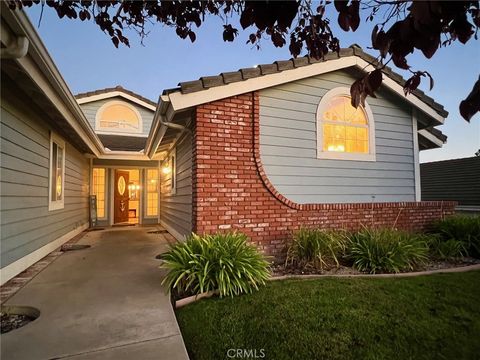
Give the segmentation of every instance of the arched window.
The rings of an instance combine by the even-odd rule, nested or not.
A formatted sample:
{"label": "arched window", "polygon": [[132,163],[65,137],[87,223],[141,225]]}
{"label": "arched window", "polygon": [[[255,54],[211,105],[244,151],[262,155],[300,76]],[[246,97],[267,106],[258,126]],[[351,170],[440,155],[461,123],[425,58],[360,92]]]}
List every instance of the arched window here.
{"label": "arched window", "polygon": [[351,100],[348,88],[336,88],[326,93],[322,98],[317,109],[317,157],[325,159],[353,160],[368,161],[375,161],[375,135],[373,115],[367,102],[364,108],[361,104],[356,110],[351,104]]}
{"label": "arched window", "polygon": [[142,118],[138,111],[128,103],[120,101],[110,101],[102,106],[97,112],[96,117],[96,130],[110,132],[133,133],[142,133]]}

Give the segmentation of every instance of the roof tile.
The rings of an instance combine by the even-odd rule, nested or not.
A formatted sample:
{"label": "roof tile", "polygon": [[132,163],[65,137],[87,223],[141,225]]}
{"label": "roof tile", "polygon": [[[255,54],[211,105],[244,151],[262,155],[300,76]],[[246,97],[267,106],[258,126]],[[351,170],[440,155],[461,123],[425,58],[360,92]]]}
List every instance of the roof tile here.
{"label": "roof tile", "polygon": [[222,76],[218,75],[216,76],[211,76],[201,77],[200,80],[202,81],[203,85],[203,87],[207,88],[224,85]]}
{"label": "roof tile", "polygon": [[239,70],[242,74],[242,78],[246,80],[251,78],[258,77],[262,75],[260,69],[257,67],[253,68],[243,68]]}
{"label": "roof tile", "polygon": [[294,65],[292,60],[288,60],[284,61],[275,61],[276,65],[277,64],[279,72],[280,71],[289,70],[294,68]]}
{"label": "roof tile", "polygon": [[[179,83],[181,93],[190,93],[203,90],[210,87],[221,86],[228,84],[275,73],[325,61],[351,56],[357,56],[370,63],[375,66],[379,64],[376,58],[365,52],[357,45],[353,45],[348,48],[340,49],[338,53],[332,52],[326,54],[323,58],[317,59],[308,56],[282,61],[276,61],[272,64],[262,64],[255,68],[246,68],[231,72],[226,72],[222,73],[218,76],[211,76],[203,77],[198,80]],[[430,97],[426,95],[423,91],[416,90],[412,93],[423,101],[431,106],[439,114],[445,118],[448,114],[442,105],[437,103]],[[402,76],[396,73],[389,67],[385,67],[382,72],[390,78],[402,86],[406,83]]]}
{"label": "roof tile", "polygon": [[265,75],[274,73],[278,72],[278,68],[276,64],[261,64],[263,65],[259,65],[262,75]]}
{"label": "roof tile", "polygon": [[149,104],[153,106],[157,106],[157,103],[134,92],[126,89],[119,85],[115,86],[117,87],[113,87],[100,89],[93,91],[75,94],[75,98],[78,99],[89,97],[91,96],[103,94],[116,91],[125,93]]}
{"label": "roof tile", "polygon": [[235,71],[231,72],[227,72],[221,73],[221,75],[223,78],[224,83],[227,84],[234,82],[242,81],[243,80],[242,75],[239,71]]}

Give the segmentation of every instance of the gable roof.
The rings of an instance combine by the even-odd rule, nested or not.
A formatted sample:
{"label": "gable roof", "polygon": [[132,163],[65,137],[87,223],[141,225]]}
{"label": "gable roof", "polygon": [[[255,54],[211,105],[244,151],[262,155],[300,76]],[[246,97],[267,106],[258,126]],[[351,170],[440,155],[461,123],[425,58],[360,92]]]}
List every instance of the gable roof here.
{"label": "gable roof", "polygon": [[149,109],[155,111],[157,103],[134,92],[130,90],[126,89],[119,85],[108,88],[100,89],[93,91],[86,92],[77,94],[75,96],[79,104],[91,102],[103,99],[111,98],[119,96],[125,98]]}
{"label": "gable roof", "polygon": [[[231,72],[225,72],[218,75],[201,77],[197,80],[181,82],[179,84],[179,88],[172,89],[164,91],[164,95],[173,95],[176,93],[186,95],[246,81],[259,78],[264,78],[290,70],[307,67],[321,63],[327,63],[333,60],[352,57],[357,57],[363,60],[368,65],[372,67],[380,64],[374,57],[368,54],[355,44],[350,47],[340,50],[339,53],[329,53],[322,59],[315,59],[307,56],[283,61],[276,61],[271,64],[265,64],[259,65],[253,68],[244,68]],[[437,113],[437,120],[447,117],[448,113],[441,104],[436,102],[422,91],[417,89],[411,94]],[[386,66],[382,71],[385,75],[395,83],[403,87],[405,83],[405,79],[400,75],[392,70],[390,67]],[[338,69],[356,65],[355,63],[345,63],[345,66],[338,66]],[[406,97],[407,101],[413,102],[411,98]],[[374,69],[367,69],[369,71]],[[289,81],[288,78],[285,82]]]}

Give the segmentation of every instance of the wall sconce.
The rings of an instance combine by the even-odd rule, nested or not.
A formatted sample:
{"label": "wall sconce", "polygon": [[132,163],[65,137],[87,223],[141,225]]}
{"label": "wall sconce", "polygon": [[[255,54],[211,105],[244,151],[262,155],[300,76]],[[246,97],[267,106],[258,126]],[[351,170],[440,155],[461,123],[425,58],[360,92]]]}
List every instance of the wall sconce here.
{"label": "wall sconce", "polygon": [[167,175],[167,174],[171,173],[171,171],[170,162],[167,162],[162,168],[162,170],[163,174]]}

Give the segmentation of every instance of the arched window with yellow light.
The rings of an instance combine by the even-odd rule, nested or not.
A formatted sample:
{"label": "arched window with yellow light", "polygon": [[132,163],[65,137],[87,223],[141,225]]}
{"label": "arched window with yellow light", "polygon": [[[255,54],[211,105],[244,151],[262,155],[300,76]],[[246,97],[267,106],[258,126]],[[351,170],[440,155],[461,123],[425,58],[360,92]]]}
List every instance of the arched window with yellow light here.
{"label": "arched window with yellow light", "polygon": [[351,160],[364,161],[375,161],[375,129],[373,115],[371,109],[366,101],[364,106],[360,105],[357,109],[351,105],[351,99],[348,88],[341,87],[328,91],[322,98],[317,109],[317,157],[321,159]]}
{"label": "arched window with yellow light", "polygon": [[136,108],[124,101],[109,101],[98,109],[96,116],[96,130],[105,132],[122,133],[127,133],[134,134],[142,132],[142,119],[140,114]]}

